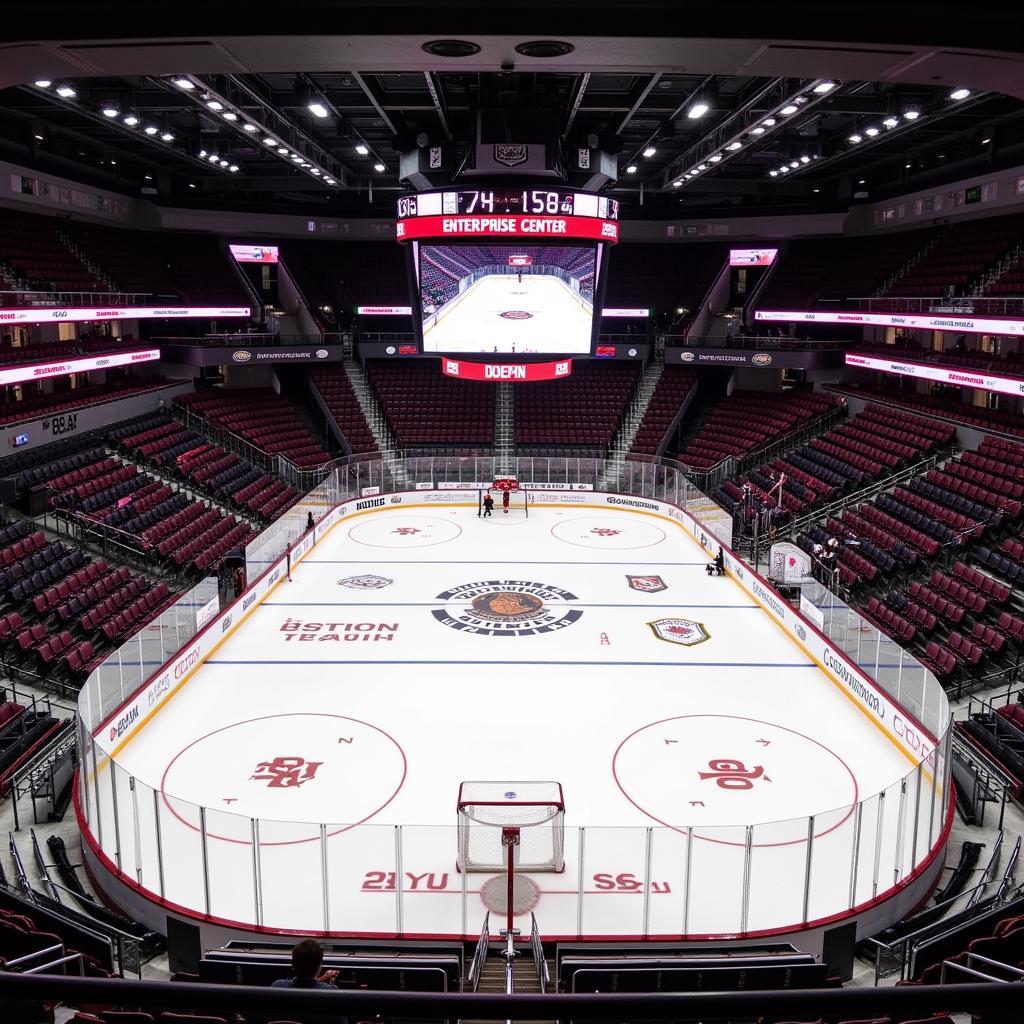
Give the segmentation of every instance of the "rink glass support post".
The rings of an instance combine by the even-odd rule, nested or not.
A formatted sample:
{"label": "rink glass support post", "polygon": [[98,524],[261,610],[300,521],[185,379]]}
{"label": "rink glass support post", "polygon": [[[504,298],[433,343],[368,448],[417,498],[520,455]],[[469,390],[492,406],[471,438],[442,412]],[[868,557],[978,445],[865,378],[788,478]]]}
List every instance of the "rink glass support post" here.
{"label": "rink glass support post", "polygon": [[402,896],[403,882],[402,845],[402,825],[396,825],[394,834],[395,850],[395,880],[396,902],[396,935],[402,935],[404,931],[403,914],[403,900]]}
{"label": "rink glass support post", "polygon": [[576,930],[578,939],[583,937],[583,912],[585,869],[585,841],[586,827],[581,825],[578,829],[578,889]]}
{"label": "rink glass support post", "polygon": [[876,821],[876,829],[872,884],[872,899],[877,896],[882,840],[882,833],[884,822],[884,812],[886,791],[884,790],[879,793]]}
{"label": "rink glass support post", "polygon": [[645,831],[645,867],[642,934],[645,939],[649,934],[650,908],[653,828],[647,827]]}
{"label": "rink glass support post", "polygon": [[905,776],[900,783],[900,793],[897,820],[897,831],[894,854],[894,870],[893,885],[897,884],[902,873],[903,859],[905,848],[905,831],[907,780]]}
{"label": "rink glass support post", "polygon": [[330,898],[327,844],[327,825],[322,823],[319,825],[320,837],[321,869],[322,909],[323,928],[325,932],[330,932],[330,919],[329,902]]}
{"label": "rink glass support post", "polygon": [[693,826],[688,826],[686,830],[686,863],[684,880],[682,934],[684,936],[688,935],[689,923],[691,880],[691,871],[693,840]]}
{"label": "rink glass support post", "polygon": [[133,830],[136,882],[141,885],[142,881],[141,846],[141,840],[138,807],[138,798],[135,778],[130,776],[129,783],[132,805]]}
{"label": "rink glass support post", "polygon": [[152,790],[154,809],[154,831],[155,835],[158,877],[158,894],[163,900],[165,885],[164,874],[162,840],[162,829],[160,815],[160,795],[157,789]]}
{"label": "rink glass support post", "polygon": [[851,911],[856,904],[856,895],[857,879],[859,868],[859,860],[863,807],[863,803],[858,803],[855,810],[851,862],[849,897],[848,907]]}
{"label": "rink glass support post", "polygon": [[803,901],[802,912],[802,920],[805,924],[809,918],[809,908],[811,875],[812,869],[815,816],[811,815],[808,819],[806,846]]}
{"label": "rink glass support post", "polygon": [[745,829],[743,875],[742,884],[740,930],[741,934],[745,934],[748,929],[751,866],[753,826],[747,825]]}
{"label": "rink glass support post", "polygon": [[91,740],[89,745],[91,754],[92,766],[92,779],[94,791],[94,801],[96,808],[96,837],[101,849],[104,849],[103,842],[103,817],[102,804],[100,798],[98,765],[97,762],[97,744]]}
{"label": "rink glass support post", "polygon": [[463,936],[467,937],[468,919],[468,907],[467,903],[468,897],[468,871],[459,870],[461,893],[461,927]]}
{"label": "rink glass support post", "polygon": [[917,766],[915,774],[916,778],[915,787],[913,825],[910,869],[913,870],[917,866],[918,832],[920,825],[920,812],[922,777],[924,770],[924,764],[923,762]]}
{"label": "rink glass support post", "polygon": [[118,871],[122,871],[121,845],[117,785],[117,765],[113,760],[108,758],[110,765],[110,770],[112,805],[114,830],[114,848],[115,860]]}
{"label": "rink glass support post", "polygon": [[206,808],[200,804],[199,811],[203,880],[204,902],[204,908],[206,916],[210,916],[210,888],[206,814]]}
{"label": "rink glass support post", "polygon": [[263,912],[260,841],[260,834],[259,819],[250,817],[251,846],[252,851],[253,889],[254,894],[255,920],[258,927],[263,925]]}
{"label": "rink glass support post", "polygon": [[929,817],[928,839],[929,849],[935,841],[935,815],[936,797],[939,789],[938,768],[938,745],[933,750],[929,757],[931,761],[931,774],[932,778],[931,787],[931,793]]}

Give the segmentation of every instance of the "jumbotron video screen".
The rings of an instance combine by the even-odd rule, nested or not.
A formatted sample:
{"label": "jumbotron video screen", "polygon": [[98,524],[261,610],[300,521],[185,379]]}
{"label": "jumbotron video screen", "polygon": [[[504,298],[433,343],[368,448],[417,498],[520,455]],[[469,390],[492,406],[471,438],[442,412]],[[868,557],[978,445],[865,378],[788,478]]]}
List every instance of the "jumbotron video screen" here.
{"label": "jumbotron video screen", "polygon": [[554,354],[587,354],[591,351],[595,290],[599,271],[598,246],[423,244],[418,249],[418,282],[424,353],[438,354],[483,353],[503,355]]}

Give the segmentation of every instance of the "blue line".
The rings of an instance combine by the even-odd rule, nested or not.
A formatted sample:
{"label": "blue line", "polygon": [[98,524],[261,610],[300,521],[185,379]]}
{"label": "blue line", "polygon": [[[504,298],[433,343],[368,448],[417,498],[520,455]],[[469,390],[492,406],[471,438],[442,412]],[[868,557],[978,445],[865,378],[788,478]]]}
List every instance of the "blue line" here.
{"label": "blue line", "polygon": [[497,662],[494,658],[485,660],[425,660],[421,659],[399,660],[322,660],[316,659],[300,660],[207,660],[206,666],[220,665],[443,665],[447,666],[466,665],[546,665],[569,666],[577,665],[600,666],[641,666],[747,668],[817,669],[816,665],[809,662],[791,663],[738,662],[628,661],[524,660],[510,661],[503,659]]}
{"label": "blue line", "polygon": [[[505,571],[511,571],[508,563],[497,560],[394,560],[383,557],[366,560],[323,560],[306,558],[302,564],[339,564],[400,565],[404,564],[419,565],[491,565],[502,566]],[[613,566],[706,566],[709,560],[690,562],[670,562],[666,561],[648,562],[633,561],[611,562],[604,561],[591,563],[582,560],[570,561],[547,561],[517,560],[514,565],[566,565],[592,568],[596,567]]]}
{"label": "blue line", "polygon": [[[760,610],[758,605],[738,605],[682,604],[671,602],[629,603],[592,603],[576,601],[558,602],[557,607],[567,606],[597,608],[703,608],[749,610],[753,609]],[[331,602],[326,601],[300,602],[263,602],[262,607],[346,607],[350,606],[359,607],[437,607],[440,599],[426,602],[373,601]]]}

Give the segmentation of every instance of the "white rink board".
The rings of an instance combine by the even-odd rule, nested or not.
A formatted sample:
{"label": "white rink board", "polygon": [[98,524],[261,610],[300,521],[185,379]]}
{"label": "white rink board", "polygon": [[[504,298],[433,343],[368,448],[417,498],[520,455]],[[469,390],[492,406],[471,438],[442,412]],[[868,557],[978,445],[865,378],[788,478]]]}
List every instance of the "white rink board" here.
{"label": "white rink board", "polygon": [[[639,934],[645,901],[649,934],[679,934],[687,825],[693,833],[688,934],[737,932],[745,825],[765,822],[752,831],[750,930],[786,927],[800,920],[808,815],[816,815],[809,918],[834,913],[836,890],[848,891],[854,803],[908,775],[913,763],[752,599],[751,581],[706,576],[707,554],[682,530],[693,523],[676,509],[655,501],[577,492],[534,495],[528,516],[477,518],[475,493],[413,493],[365,498],[338,508],[294,559],[291,583],[276,568],[256,584],[258,596],[235,604],[172,665],[135,699],[158,713],[137,717],[115,740],[119,813],[130,813],[129,776],[135,776],[140,842],[121,844],[122,870],[157,892],[156,818],[159,814],[166,900],[203,911],[199,803],[205,804],[213,918],[254,923],[252,819],[258,819],[264,926],[392,934],[396,928],[395,878],[402,877],[404,932],[463,934],[463,884],[469,897],[469,932],[479,926],[481,876],[456,873],[455,798],[464,779],[555,779],[566,798],[566,871],[535,877],[544,934],[609,934]],[[887,850],[899,828],[894,800],[865,812],[862,841],[882,829]],[[326,920],[321,897],[321,820],[330,880]],[[872,898],[870,869],[857,876],[857,903]],[[636,898],[649,855],[652,884],[648,899]],[[112,787],[96,787],[104,816],[111,813]],[[744,789],[719,785],[730,770],[751,783]],[[515,595],[490,607],[495,590]],[[399,865],[394,826],[402,825]]]}

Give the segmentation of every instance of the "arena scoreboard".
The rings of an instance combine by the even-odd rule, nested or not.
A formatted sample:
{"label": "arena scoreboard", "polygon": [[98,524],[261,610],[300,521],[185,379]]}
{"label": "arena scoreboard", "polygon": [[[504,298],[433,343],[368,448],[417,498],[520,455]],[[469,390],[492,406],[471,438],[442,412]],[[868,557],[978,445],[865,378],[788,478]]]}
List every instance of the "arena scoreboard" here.
{"label": "arena scoreboard", "polygon": [[396,236],[399,241],[430,239],[466,239],[525,238],[551,240],[588,240],[615,244],[618,240],[619,204],[617,200],[598,194],[567,189],[505,187],[474,189],[450,189],[418,193],[398,199]]}

